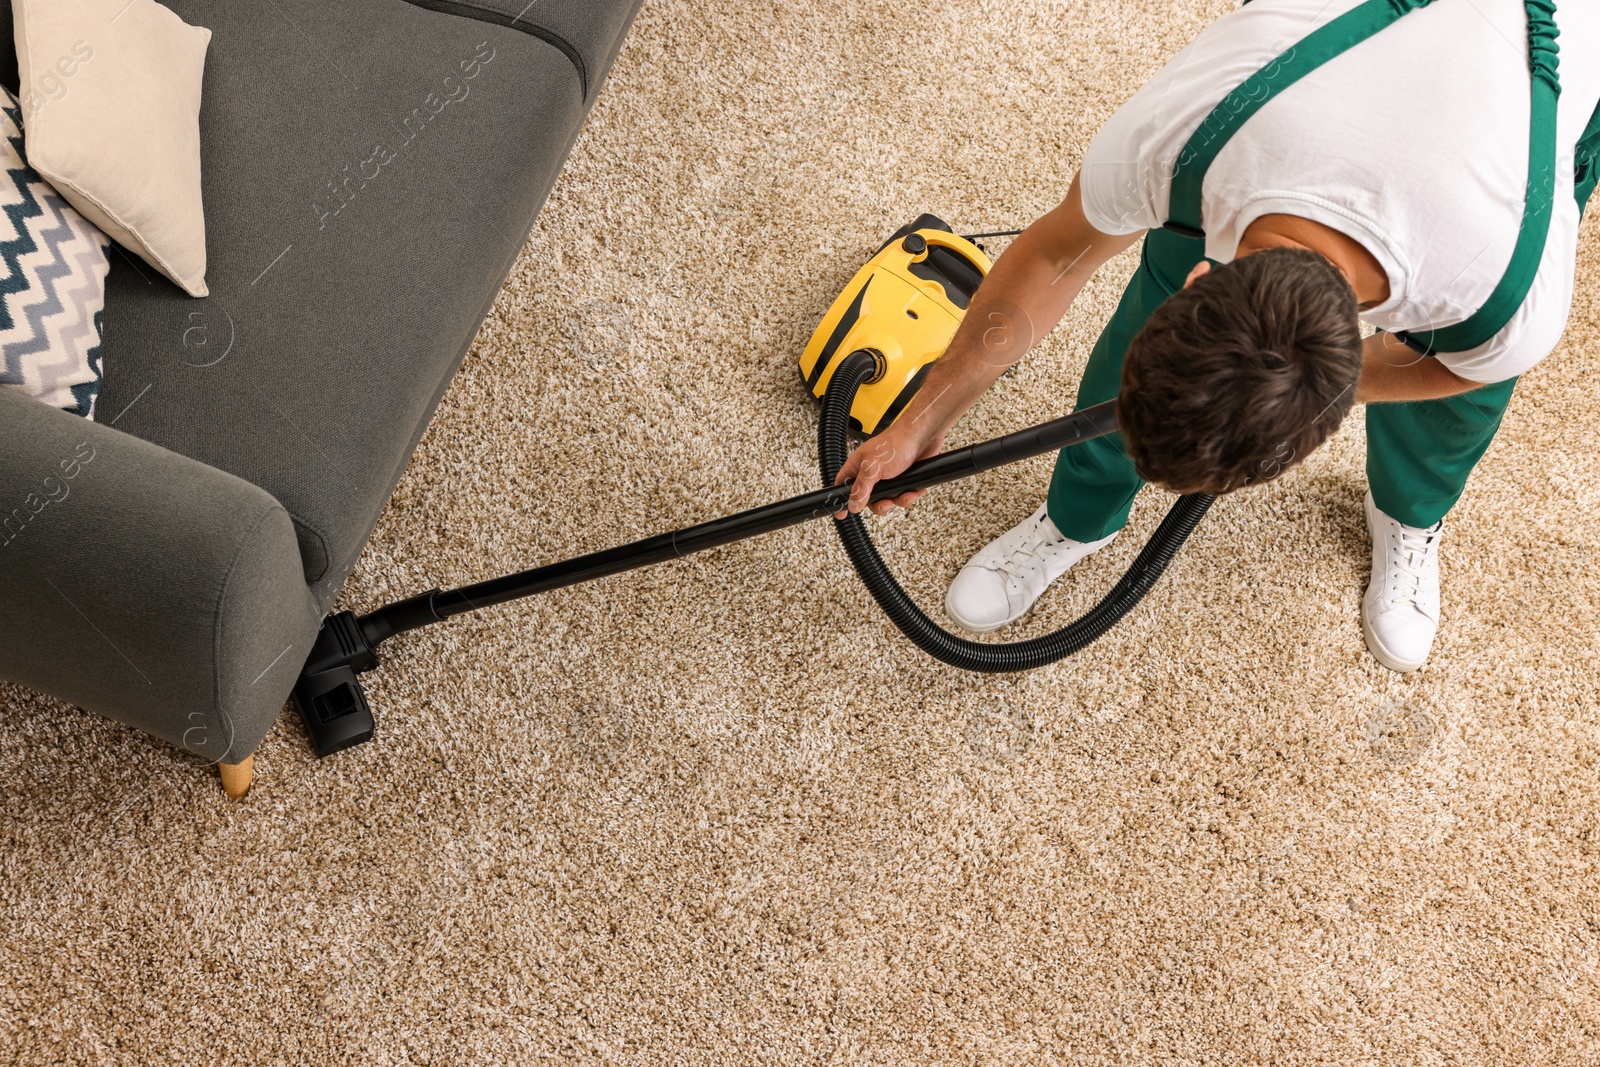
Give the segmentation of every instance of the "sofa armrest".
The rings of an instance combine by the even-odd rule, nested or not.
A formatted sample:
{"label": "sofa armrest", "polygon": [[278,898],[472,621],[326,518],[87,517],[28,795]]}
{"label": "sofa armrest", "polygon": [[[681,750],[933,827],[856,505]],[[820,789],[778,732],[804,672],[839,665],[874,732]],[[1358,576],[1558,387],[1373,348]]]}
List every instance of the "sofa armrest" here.
{"label": "sofa armrest", "polygon": [[307,587],[290,517],[276,499],[256,485],[104,425],[92,423],[0,387],[0,421],[6,444],[0,463],[0,645],[0,676],[156,735],[214,762],[239,762],[255,749],[282,708],[319,627],[319,614]]}

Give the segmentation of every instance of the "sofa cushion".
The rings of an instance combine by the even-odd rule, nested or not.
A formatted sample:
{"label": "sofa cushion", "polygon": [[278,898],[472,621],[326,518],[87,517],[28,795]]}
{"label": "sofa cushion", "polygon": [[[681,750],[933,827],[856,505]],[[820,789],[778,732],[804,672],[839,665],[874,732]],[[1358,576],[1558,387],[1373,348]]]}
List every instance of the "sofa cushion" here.
{"label": "sofa cushion", "polygon": [[27,163],[20,107],[8,88],[0,91],[0,218],[0,357],[0,384],[52,405],[92,419],[101,386],[101,320],[110,242]]}
{"label": "sofa cushion", "polygon": [[603,80],[612,59],[621,44],[638,6],[638,0],[532,0],[410,0],[420,6],[506,26],[547,40],[563,51],[578,70],[586,98],[591,100]]}
{"label": "sofa cushion", "polygon": [[516,254],[564,159],[583,114],[578,79],[562,52],[534,36],[423,9],[401,0],[281,0],[258,4],[171,0],[179,16],[213,30],[201,116],[202,169],[207,217],[210,297],[190,300],[130,257],[116,256],[108,283],[105,329],[106,385],[99,420],[244,478],[281,500],[294,520],[308,579],[324,605],[343,581]]}
{"label": "sofa cushion", "polygon": [[154,0],[20,0],[14,5],[16,58],[25,89],[19,96],[28,133],[29,161],[80,212],[114,240],[194,296],[206,296],[204,217],[201,196],[198,120],[208,29],[189,25]]}

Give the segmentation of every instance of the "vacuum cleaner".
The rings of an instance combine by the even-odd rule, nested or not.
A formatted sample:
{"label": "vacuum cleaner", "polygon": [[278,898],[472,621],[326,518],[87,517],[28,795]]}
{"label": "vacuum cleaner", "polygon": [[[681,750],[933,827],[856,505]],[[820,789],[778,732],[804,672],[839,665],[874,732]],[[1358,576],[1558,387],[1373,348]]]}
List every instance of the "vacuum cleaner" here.
{"label": "vacuum cleaner", "polygon": [[[371,740],[375,722],[358,677],[378,666],[377,646],[392,636],[472,611],[628,571],[845,511],[852,484],[833,484],[850,451],[851,432],[870,436],[892,425],[952,339],[991,263],[976,239],[1000,234],[958,235],[937,217],[925,213],[890,236],[833,302],[800,357],[801,380],[821,403],[818,442],[821,489],[636,541],[449,590],[432,589],[359,615],[344,610],[326,617],[293,690],[293,700],[320,757]],[[1122,578],[1084,615],[1052,633],[1016,642],[976,642],[944,630],[909,599],[880,556],[859,513],[833,522],[849,557],[873,598],[902,633],[932,657],[964,670],[1009,673],[1043,666],[1079,651],[1102,635],[1142,599],[1211,505],[1213,496],[1197,493],[1180,496]],[[920,460],[898,476],[875,484],[872,502],[963,478],[1113,433],[1117,429],[1114,399],[1020,431]]]}

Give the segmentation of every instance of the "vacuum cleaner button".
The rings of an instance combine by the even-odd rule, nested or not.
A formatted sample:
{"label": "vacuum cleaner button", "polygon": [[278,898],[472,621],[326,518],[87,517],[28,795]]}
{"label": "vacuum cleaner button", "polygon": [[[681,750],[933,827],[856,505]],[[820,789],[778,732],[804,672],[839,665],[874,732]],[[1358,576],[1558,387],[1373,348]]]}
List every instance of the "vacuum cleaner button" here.
{"label": "vacuum cleaner button", "polygon": [[904,250],[914,255],[919,255],[926,251],[927,247],[926,239],[919,233],[912,233],[905,237],[901,243]]}

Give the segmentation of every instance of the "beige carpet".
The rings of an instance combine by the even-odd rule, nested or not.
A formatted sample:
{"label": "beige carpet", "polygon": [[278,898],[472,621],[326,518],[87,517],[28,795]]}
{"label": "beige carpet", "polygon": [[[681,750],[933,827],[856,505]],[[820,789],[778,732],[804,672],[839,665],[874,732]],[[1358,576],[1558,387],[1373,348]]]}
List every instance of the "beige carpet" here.
{"label": "beige carpet", "polygon": [[[129,730],[13,688],[0,690],[0,1062],[19,1064],[1575,1064],[1600,1062],[1600,663],[1597,651],[1600,268],[1592,219],[1568,341],[1527,379],[1446,536],[1444,631],[1426,672],[1401,679],[1365,654],[1356,614],[1366,565],[1360,418],[1290,478],[1221,502],[1145,606],[1086,655],[1022,677],[967,676],[925,659],[885,623],[822,523],[396,639],[367,689],[382,718],[378,742],[319,763],[287,714],[259,751],[256,791],[235,806],[200,764]],[[1057,202],[1098,123],[1229,1],[648,2],[538,227],[347,587],[348,607],[585,551],[812,487],[815,410],[796,382],[795,357],[823,308],[878,240],[921,209],[975,229],[1025,223]],[[1043,460],[934,492],[914,513],[875,523],[887,553],[930,607],[965,556],[1038,503],[1049,467]],[[1132,261],[1113,263],[1058,332],[959,426],[964,442],[1059,414]],[[1046,602],[1027,634],[1081,611],[1130,558],[1166,502],[1152,496],[1135,511],[1136,530]]]}

